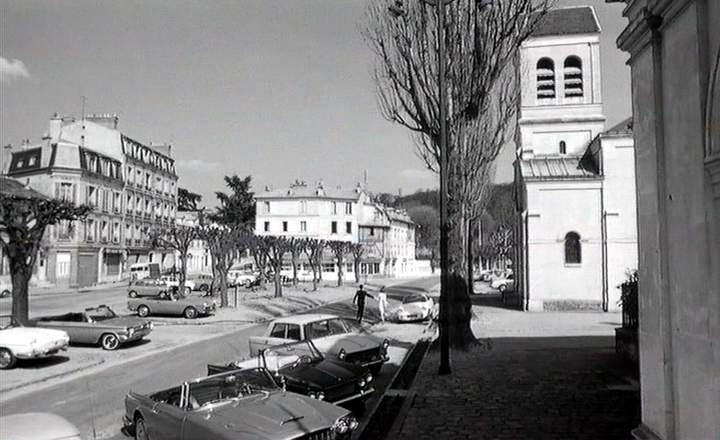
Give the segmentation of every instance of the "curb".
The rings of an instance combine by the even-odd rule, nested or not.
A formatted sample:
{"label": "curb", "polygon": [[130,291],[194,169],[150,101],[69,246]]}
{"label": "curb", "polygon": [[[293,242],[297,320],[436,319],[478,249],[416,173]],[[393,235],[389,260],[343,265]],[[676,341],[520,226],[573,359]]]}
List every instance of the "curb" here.
{"label": "curb", "polygon": [[[165,353],[194,343],[201,342],[225,336],[234,332],[242,330],[248,327],[266,322],[273,319],[302,311],[313,310],[331,304],[343,301],[337,300],[333,302],[329,301],[312,307],[287,312],[287,313],[268,318],[264,321],[247,323],[247,326],[210,335],[188,342],[151,351],[132,357],[128,357],[117,363],[107,363],[103,360],[99,361],[98,363],[76,368],[76,369],[22,384],[8,389],[0,390],[3,394],[0,403],[4,403],[31,393],[40,391],[47,388],[64,383],[77,378],[79,373],[91,374],[100,372],[110,368],[123,365],[127,363],[137,361],[150,356]],[[23,388],[37,386],[37,388],[30,390],[21,390]],[[8,392],[16,391],[13,396],[7,396]],[[44,383],[56,379],[59,379],[52,383]]]}

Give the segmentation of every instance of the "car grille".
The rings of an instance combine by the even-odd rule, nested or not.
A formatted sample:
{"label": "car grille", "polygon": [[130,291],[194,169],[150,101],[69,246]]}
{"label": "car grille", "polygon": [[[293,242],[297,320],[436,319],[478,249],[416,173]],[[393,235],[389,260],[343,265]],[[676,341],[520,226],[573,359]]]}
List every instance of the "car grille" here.
{"label": "car grille", "polygon": [[381,358],[380,351],[380,347],[376,347],[358,352],[352,353],[347,354],[346,359],[344,359],[348,362],[357,363],[364,363],[371,362],[377,360]]}
{"label": "car grille", "polygon": [[324,390],[325,400],[331,403],[335,401],[340,400],[353,394],[356,393],[356,383],[353,381],[347,383],[332,387]]}
{"label": "car grille", "polygon": [[334,440],[337,438],[336,434],[329,428],[323,430],[314,432],[312,433],[306,434],[300,437],[297,437],[296,440]]}

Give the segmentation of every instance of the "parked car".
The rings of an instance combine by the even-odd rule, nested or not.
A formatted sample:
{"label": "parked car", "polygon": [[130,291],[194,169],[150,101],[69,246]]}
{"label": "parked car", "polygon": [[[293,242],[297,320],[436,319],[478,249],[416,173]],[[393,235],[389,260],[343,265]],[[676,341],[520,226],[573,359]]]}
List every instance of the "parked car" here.
{"label": "parked car", "polygon": [[58,415],[47,413],[24,413],[20,414],[12,414],[0,418],[0,439],[15,440],[82,440],[79,429],[71,423]]}
{"label": "parked car", "polygon": [[189,275],[188,277],[194,284],[194,289],[204,292],[208,292],[213,282],[214,278],[212,274],[203,274],[199,274]]}
{"label": "parked car", "polygon": [[259,282],[259,274],[253,272],[247,271],[229,271],[227,277],[227,282],[229,286],[240,286],[251,287],[255,285]]}
{"label": "parked car", "polygon": [[10,277],[5,276],[1,276],[3,277],[0,277],[0,298],[8,297],[11,296],[12,292],[12,283]]}
{"label": "parked car", "polygon": [[139,439],[161,439],[170,438],[180,440],[212,439],[216,440],[259,439],[348,439],[359,423],[347,409],[306,396],[286,391],[278,386],[268,371],[263,368],[242,370],[235,370],[198,379],[148,395],[131,392],[125,398],[124,430]]}
{"label": "parked car", "polygon": [[208,375],[226,371],[262,367],[271,372],[276,383],[280,386],[285,385],[287,390],[339,405],[350,402],[361,401],[375,391],[370,385],[373,380],[372,374],[364,367],[334,358],[327,358],[322,355],[312,341],[306,340],[276,346],[262,350],[259,356],[245,360],[232,362],[224,366],[208,365]]}
{"label": "parked car", "polygon": [[500,291],[501,293],[514,291],[515,283],[514,278],[514,274],[510,273],[510,274],[496,278],[491,283],[491,287],[496,289]]}
{"label": "parked car", "polygon": [[405,322],[422,321],[432,319],[436,310],[435,304],[433,300],[425,294],[414,294],[403,297],[402,304],[391,313],[391,318],[399,322]]}
{"label": "parked car", "polygon": [[385,362],[389,359],[387,352],[389,345],[389,341],[380,339],[368,333],[355,321],[328,314],[305,314],[279,318],[269,323],[264,336],[251,336],[249,340],[251,355],[256,356],[264,349],[294,341],[310,339],[324,356],[336,358],[361,365],[370,369],[373,374],[377,375]]}
{"label": "parked car", "polygon": [[[160,277],[160,281],[168,287],[172,287],[179,288],[180,284],[179,276],[174,274],[170,275],[164,275]],[[195,289],[195,283],[191,280],[186,279],[184,283],[183,293],[185,296],[190,295],[191,291]]]}
{"label": "parked car", "polygon": [[168,288],[165,284],[158,279],[149,278],[145,278],[135,281],[131,281],[128,286],[128,296],[132,298],[143,296],[156,296],[163,292],[167,292]]}
{"label": "parked car", "polygon": [[30,325],[66,331],[72,344],[99,344],[105,350],[116,350],[120,345],[139,340],[148,335],[153,330],[153,324],[149,321],[130,316],[119,316],[109,307],[105,305],[91,308],[87,308],[82,312],[43,317],[38,318],[30,321]]}
{"label": "parked car", "polygon": [[193,319],[201,315],[209,315],[214,313],[216,309],[215,303],[201,298],[180,298],[167,292],[155,297],[130,298],[127,305],[128,309],[135,312],[141,317],[146,317],[150,315],[170,315],[183,316],[188,319]]}
{"label": "parked car", "polygon": [[0,369],[11,369],[16,363],[17,359],[33,359],[49,357],[67,349],[70,339],[68,335],[65,331],[41,328],[14,326],[10,326],[0,330]]}

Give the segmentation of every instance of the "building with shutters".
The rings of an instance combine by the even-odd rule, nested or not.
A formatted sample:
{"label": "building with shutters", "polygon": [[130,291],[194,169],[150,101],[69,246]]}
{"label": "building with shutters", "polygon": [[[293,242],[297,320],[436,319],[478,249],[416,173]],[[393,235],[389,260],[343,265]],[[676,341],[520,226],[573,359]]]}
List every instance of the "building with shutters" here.
{"label": "building with shutters", "polygon": [[87,286],[97,283],[124,279],[132,262],[157,261],[166,269],[174,264],[173,251],[151,251],[146,232],[153,228],[173,225],[175,219],[177,178],[169,146],[158,147],[144,145],[122,134],[117,128],[118,118],[113,115],[90,115],[80,120],[55,116],[50,119],[49,128],[39,144],[31,145],[27,142],[13,150],[6,175],[27,184],[45,195],[95,207],[94,211],[84,221],[64,222],[49,227],[43,241],[39,265],[44,266],[43,275],[50,283],[72,286]]}
{"label": "building with shutters", "polygon": [[522,96],[518,130],[519,135],[514,184],[517,204],[515,286],[520,304],[524,310],[588,309],[609,311],[619,309],[620,287],[629,271],[637,269],[637,222],[635,188],[635,155],[631,119],[627,119],[606,131],[602,104],[599,37],[601,29],[592,7],[571,7],[550,11],[520,50]]}

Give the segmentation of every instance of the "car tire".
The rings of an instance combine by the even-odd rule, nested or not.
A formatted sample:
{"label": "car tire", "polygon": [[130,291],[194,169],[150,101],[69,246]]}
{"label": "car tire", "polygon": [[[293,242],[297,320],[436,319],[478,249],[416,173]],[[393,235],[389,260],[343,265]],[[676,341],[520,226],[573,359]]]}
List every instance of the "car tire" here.
{"label": "car tire", "polygon": [[0,369],[10,369],[14,367],[17,359],[14,355],[9,349],[5,348],[0,348]]}
{"label": "car tire", "polygon": [[150,312],[150,310],[148,306],[144,305],[140,305],[137,310],[137,313],[139,317],[145,317],[149,316]]}
{"label": "car tire", "polygon": [[144,420],[142,416],[139,415],[135,417],[134,438],[137,440],[151,440],[147,432],[147,429],[145,425]]}
{"label": "car tire", "polygon": [[206,284],[201,284],[199,288],[199,290],[203,292],[207,292],[209,290],[209,286]]}
{"label": "car tire", "polygon": [[117,335],[110,333],[106,333],[101,336],[100,340],[100,344],[103,349],[109,351],[113,351],[117,349],[120,345],[120,341]]}
{"label": "car tire", "polygon": [[129,290],[128,296],[131,298],[136,298],[138,295],[136,291],[132,290],[130,292]]}
{"label": "car tire", "polygon": [[1,292],[0,293],[0,298],[2,298],[10,296],[11,294],[10,290],[6,289]]}
{"label": "car tire", "polygon": [[194,307],[191,306],[186,308],[183,312],[184,317],[187,319],[194,319],[198,316],[198,312],[197,311]]}

